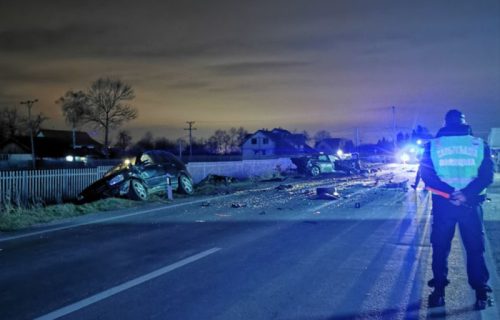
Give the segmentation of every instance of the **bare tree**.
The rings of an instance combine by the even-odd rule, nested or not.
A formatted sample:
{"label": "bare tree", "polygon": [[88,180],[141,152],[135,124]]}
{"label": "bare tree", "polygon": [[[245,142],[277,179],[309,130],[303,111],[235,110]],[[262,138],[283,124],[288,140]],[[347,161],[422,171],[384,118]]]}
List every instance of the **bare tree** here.
{"label": "bare tree", "polygon": [[154,149],[154,141],[153,134],[149,131],[147,131],[144,135],[136,144],[136,148],[137,148],[142,151]]}
{"label": "bare tree", "polygon": [[117,79],[101,78],[93,82],[87,92],[88,106],[86,109],[85,121],[93,124],[104,129],[104,146],[106,151],[109,146],[109,131],[120,126],[125,122],[135,119],[137,116],[137,109],[125,103],[134,99],[135,95],[131,86]]}
{"label": "bare tree", "polygon": [[5,107],[0,110],[0,124],[2,133],[5,138],[9,138],[18,135],[24,135],[29,133],[30,129],[34,129],[33,130],[34,137],[40,132],[41,124],[49,118],[40,113],[34,116],[30,121],[27,116],[24,116],[19,113],[17,108],[13,107]]}
{"label": "bare tree", "polygon": [[318,130],[320,131],[316,132],[313,138],[316,143],[325,139],[327,139],[331,138],[331,135],[329,131],[323,130]]}
{"label": "bare tree", "polygon": [[35,115],[33,119],[31,119],[31,124],[28,119],[25,119],[28,129],[32,129],[33,134],[35,137],[40,133],[42,125],[42,123],[49,119],[49,118],[45,116],[41,113]]}
{"label": "bare tree", "polygon": [[132,138],[128,131],[124,130],[120,130],[118,134],[117,139],[118,140],[116,144],[117,147],[124,151],[131,145]]}
{"label": "bare tree", "polygon": [[17,108],[13,107],[5,107],[0,110],[0,124],[5,138],[9,138],[16,135],[22,134],[26,129],[26,119],[19,113]]}
{"label": "bare tree", "polygon": [[87,112],[88,104],[88,100],[86,94],[82,91],[74,91],[70,90],[65,93],[65,95],[59,98],[55,103],[61,105],[61,108],[66,121],[72,127],[73,149],[75,149],[76,145],[76,128],[81,124],[85,123],[85,116]]}
{"label": "bare tree", "polygon": [[219,129],[214,132],[214,134],[208,139],[207,144],[207,148],[208,148],[210,152],[217,154],[225,154],[230,153],[231,149],[231,137],[227,132],[227,131],[220,129]]}

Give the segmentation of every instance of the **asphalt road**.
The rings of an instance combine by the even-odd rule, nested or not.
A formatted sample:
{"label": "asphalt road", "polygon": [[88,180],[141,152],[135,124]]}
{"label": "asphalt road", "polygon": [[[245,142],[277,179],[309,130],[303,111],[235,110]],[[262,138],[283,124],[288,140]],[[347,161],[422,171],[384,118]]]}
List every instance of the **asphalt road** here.
{"label": "asphalt road", "polygon": [[[291,181],[292,188],[275,189],[275,185],[268,185],[259,190],[242,192],[217,198],[185,200],[177,204],[112,214],[101,220],[96,216],[80,225],[68,224],[30,234],[0,238],[0,319],[208,319],[412,319],[442,318],[453,319],[498,319],[497,309],[493,307],[481,312],[473,311],[474,293],[467,287],[462,249],[458,239],[454,243],[450,259],[451,284],[447,292],[447,307],[428,311],[426,301],[430,289],[425,284],[430,277],[430,195],[422,191],[404,191],[399,188],[366,187],[354,182],[341,193],[346,197],[338,200],[319,200],[309,193],[310,185]],[[398,168],[398,176],[414,175]]]}

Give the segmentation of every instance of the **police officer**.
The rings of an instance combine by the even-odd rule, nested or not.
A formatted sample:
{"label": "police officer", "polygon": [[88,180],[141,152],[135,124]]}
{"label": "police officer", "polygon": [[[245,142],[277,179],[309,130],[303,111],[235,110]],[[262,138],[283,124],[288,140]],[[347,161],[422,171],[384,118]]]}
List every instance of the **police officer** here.
{"label": "police officer", "polygon": [[488,304],[489,300],[488,293],[492,291],[488,284],[489,274],[485,263],[484,254],[485,249],[484,240],[482,204],[486,197],[486,187],[493,182],[494,170],[489,148],[482,139],[472,136],[472,130],[465,120],[464,115],[459,111],[454,109],[447,112],[445,119],[445,126],[438,131],[436,138],[430,141],[427,145],[421,161],[421,176],[427,187],[440,191],[433,194],[432,198],[433,206],[432,211],[433,217],[431,237],[432,249],[432,264],[433,278],[428,282],[429,286],[435,288],[429,297],[429,307],[443,306],[445,302],[445,288],[449,283],[448,276],[448,258],[456,224],[458,224],[463,243],[467,254],[467,272],[469,285],[475,290],[476,296],[475,308],[484,309]]}

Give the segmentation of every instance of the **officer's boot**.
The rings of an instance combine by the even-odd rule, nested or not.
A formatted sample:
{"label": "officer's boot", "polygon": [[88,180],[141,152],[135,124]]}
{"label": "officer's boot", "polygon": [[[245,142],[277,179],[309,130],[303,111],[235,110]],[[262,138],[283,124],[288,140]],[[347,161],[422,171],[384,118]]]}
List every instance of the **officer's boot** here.
{"label": "officer's boot", "polygon": [[444,286],[436,286],[431,294],[429,295],[428,300],[428,304],[429,308],[440,307],[445,305],[445,290]]}
{"label": "officer's boot", "polygon": [[486,285],[484,286],[476,289],[476,297],[475,308],[478,310],[482,310],[486,308],[487,307],[492,305],[492,300],[489,296],[488,293],[492,292],[492,289],[488,286]]}

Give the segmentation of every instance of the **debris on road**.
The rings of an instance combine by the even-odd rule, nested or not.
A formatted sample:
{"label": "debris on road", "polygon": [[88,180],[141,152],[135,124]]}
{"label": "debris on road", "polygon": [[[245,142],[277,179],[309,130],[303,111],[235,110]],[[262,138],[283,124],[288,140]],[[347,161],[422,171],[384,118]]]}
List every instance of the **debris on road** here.
{"label": "debris on road", "polygon": [[199,184],[201,185],[208,184],[214,185],[221,184],[227,185],[232,183],[236,181],[237,180],[233,177],[220,175],[210,174],[209,175],[202,180],[201,180]]}
{"label": "debris on road", "polygon": [[336,188],[334,187],[318,187],[316,190],[317,195],[317,199],[330,200],[337,200],[341,198],[341,197]]}
{"label": "debris on road", "polygon": [[202,203],[201,206],[204,207],[209,207],[210,206],[210,202],[206,201]]}
{"label": "debris on road", "polygon": [[247,207],[247,204],[241,203],[232,203],[231,206],[233,208],[240,208]]}
{"label": "debris on road", "polygon": [[278,190],[284,190],[293,188],[293,185],[289,184],[282,184],[280,185],[274,189]]}
{"label": "debris on road", "polygon": [[402,189],[403,191],[407,191],[408,189],[408,179],[402,181],[396,182],[392,182],[392,178],[389,182],[384,185],[385,188],[389,188]]}

